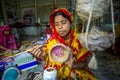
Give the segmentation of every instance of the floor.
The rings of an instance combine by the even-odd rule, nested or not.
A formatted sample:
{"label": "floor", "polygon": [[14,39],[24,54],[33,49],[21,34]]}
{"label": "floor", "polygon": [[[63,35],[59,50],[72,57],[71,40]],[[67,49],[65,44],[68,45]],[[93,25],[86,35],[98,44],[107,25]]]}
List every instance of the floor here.
{"label": "floor", "polygon": [[[98,79],[99,80],[120,80],[120,66],[119,68],[120,64],[120,54],[114,55],[115,54],[111,54],[111,52],[98,51],[94,54],[96,54],[96,57],[98,65],[98,69],[95,70],[91,69],[90,69],[95,75]],[[24,37],[23,39],[31,41],[32,40],[40,40],[40,38],[38,37],[31,37],[33,38],[29,37]],[[24,80],[25,79],[20,78],[19,80],[22,80],[20,79]]]}
{"label": "floor", "polygon": [[97,76],[98,80],[120,80],[120,66],[119,68],[120,64],[120,55],[115,55],[110,53],[104,52],[96,52],[96,57],[98,64],[98,69],[94,70],[91,69],[92,72]]}

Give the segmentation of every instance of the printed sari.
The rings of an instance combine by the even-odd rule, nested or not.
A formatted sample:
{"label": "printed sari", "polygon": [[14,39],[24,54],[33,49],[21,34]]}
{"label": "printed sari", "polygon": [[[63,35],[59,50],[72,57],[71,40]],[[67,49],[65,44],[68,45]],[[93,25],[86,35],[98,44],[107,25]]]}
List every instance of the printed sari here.
{"label": "printed sari", "polygon": [[[72,53],[74,58],[76,59],[76,62],[80,62],[85,60],[90,54],[91,56],[91,54],[87,49],[82,47],[79,41],[78,37],[78,33],[75,33],[72,29],[70,33],[70,38],[68,42],[64,42],[66,41],[60,36],[59,36],[54,27],[53,16],[57,11],[61,11],[68,15],[70,18],[70,23],[72,23],[72,16],[66,9],[60,8],[62,9],[57,9],[53,11],[50,17],[50,23],[52,27],[52,35],[47,41],[47,42],[44,47],[44,50],[46,53],[47,56],[48,54],[52,46],[58,43],[61,43],[65,45],[70,47],[72,49],[73,53]],[[46,62],[44,68],[51,67],[55,67],[53,68],[57,69],[58,72],[57,77],[59,80],[71,80],[71,78],[72,74],[76,75],[76,79],[79,80],[96,80],[96,77],[86,68],[79,70],[71,69],[66,65],[63,63],[55,62],[49,57],[51,56],[48,56],[46,58]]]}
{"label": "printed sari", "polygon": [[[17,44],[13,35],[12,34],[11,32],[9,35],[5,35],[4,32],[5,30],[10,31],[11,31],[11,27],[4,25],[6,26],[0,26],[0,45],[1,45],[9,49],[15,49],[15,45]],[[3,51],[3,49],[0,49],[1,50]]]}

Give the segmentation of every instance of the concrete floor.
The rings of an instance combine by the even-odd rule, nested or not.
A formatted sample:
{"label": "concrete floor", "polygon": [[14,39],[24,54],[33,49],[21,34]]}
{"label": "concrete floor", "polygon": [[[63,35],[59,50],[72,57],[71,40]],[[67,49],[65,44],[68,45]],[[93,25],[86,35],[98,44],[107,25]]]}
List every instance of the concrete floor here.
{"label": "concrete floor", "polygon": [[102,52],[96,52],[96,57],[98,64],[98,69],[94,70],[91,69],[91,71],[95,74],[98,79],[99,80],[120,80],[120,66],[119,68],[120,64],[120,55],[114,55],[110,53]]}

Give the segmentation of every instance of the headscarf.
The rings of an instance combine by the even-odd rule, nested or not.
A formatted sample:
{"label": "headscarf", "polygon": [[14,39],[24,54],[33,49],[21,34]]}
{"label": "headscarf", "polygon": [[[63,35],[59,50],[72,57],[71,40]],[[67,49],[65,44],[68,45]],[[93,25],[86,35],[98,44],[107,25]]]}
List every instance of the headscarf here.
{"label": "headscarf", "polygon": [[0,36],[1,36],[5,33],[2,33],[6,30],[7,31],[11,31],[11,27],[7,25],[3,25],[5,26],[0,26]]}
{"label": "headscarf", "polygon": [[[11,42],[12,44],[11,39],[13,41],[14,40],[11,33],[10,32],[9,36],[6,37],[5,33],[4,35],[4,31],[11,31],[11,27],[7,25],[2,25],[4,26],[0,26],[0,45],[4,46],[5,47],[10,46],[8,44],[8,40],[10,44]],[[1,50],[2,50],[4,49],[0,49]]]}
{"label": "headscarf", "polygon": [[[58,34],[55,29],[55,26],[53,20],[54,15],[58,12],[64,12],[62,13],[66,14],[66,17],[67,15],[71,24],[73,22],[72,17],[72,16],[68,10],[64,8],[59,8],[61,9],[57,9],[53,10],[50,16],[50,24],[52,27],[52,36],[51,37],[56,39],[61,43],[65,44],[65,40],[60,36]],[[71,30],[70,35],[70,40],[72,40],[72,36],[74,32],[75,31]]]}

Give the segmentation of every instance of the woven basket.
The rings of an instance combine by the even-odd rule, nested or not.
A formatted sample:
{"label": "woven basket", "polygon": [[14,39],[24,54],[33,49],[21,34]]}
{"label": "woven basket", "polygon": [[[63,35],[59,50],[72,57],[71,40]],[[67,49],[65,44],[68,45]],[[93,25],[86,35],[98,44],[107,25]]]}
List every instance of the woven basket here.
{"label": "woven basket", "polygon": [[59,43],[60,44],[56,44],[53,46],[52,47],[50,50],[49,55],[52,60],[56,62],[60,62],[61,63],[67,61],[71,53],[72,52],[70,48],[64,45]]}

